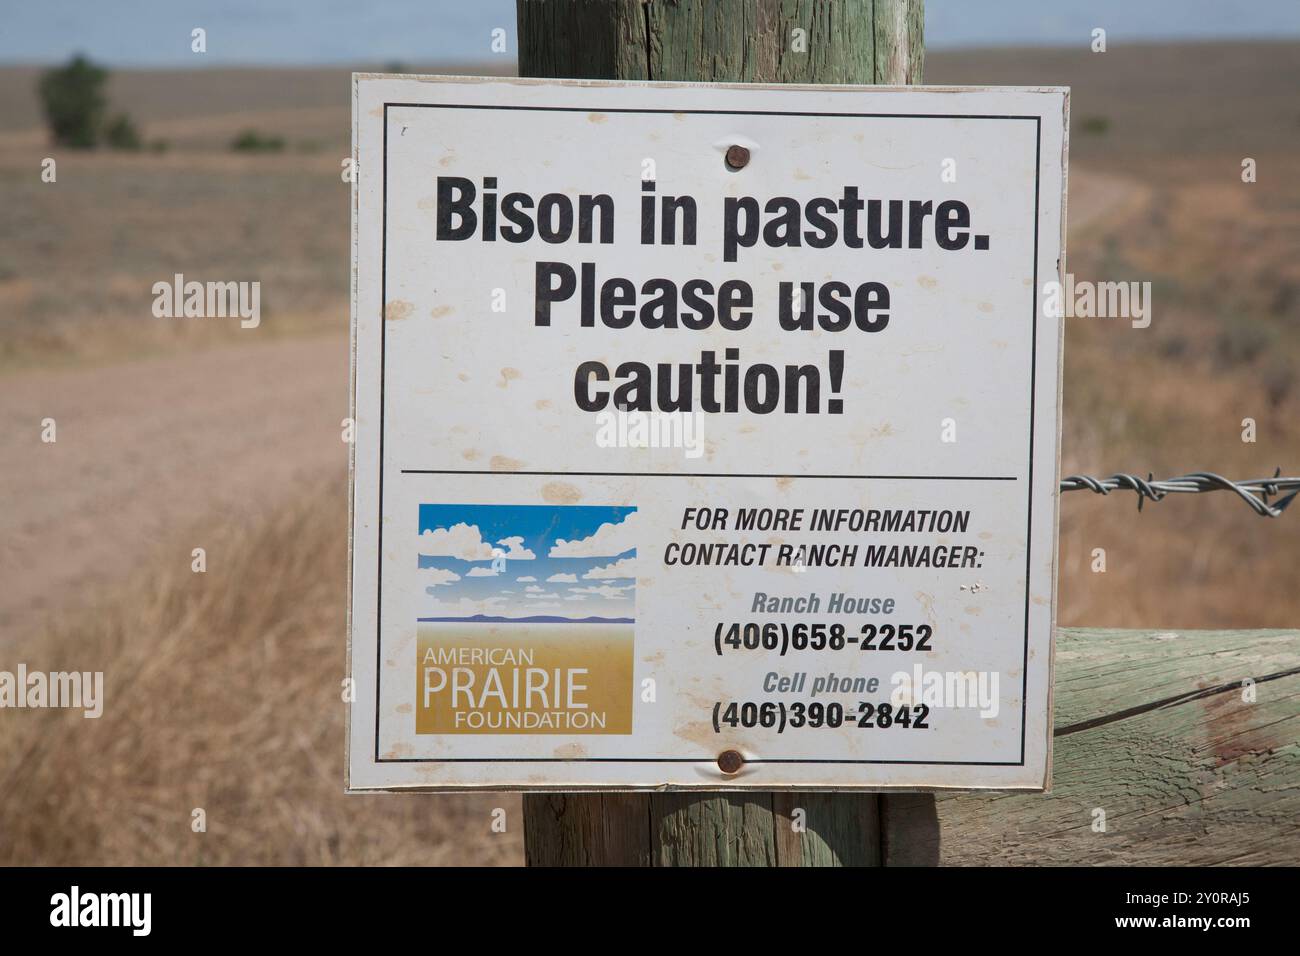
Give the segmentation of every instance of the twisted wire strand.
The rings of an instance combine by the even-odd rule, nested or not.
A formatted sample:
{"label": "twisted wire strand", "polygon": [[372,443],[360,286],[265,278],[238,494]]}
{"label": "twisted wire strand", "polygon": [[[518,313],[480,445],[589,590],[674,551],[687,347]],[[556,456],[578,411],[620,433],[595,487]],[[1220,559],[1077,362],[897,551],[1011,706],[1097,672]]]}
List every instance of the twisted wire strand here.
{"label": "twisted wire strand", "polygon": [[[1168,494],[1195,493],[1223,490],[1235,492],[1261,517],[1279,517],[1300,491],[1300,477],[1281,477],[1279,468],[1272,477],[1237,481],[1209,472],[1199,472],[1157,481],[1150,474],[1145,478],[1130,473],[1119,473],[1100,479],[1085,475],[1074,475],[1061,479],[1060,491],[1089,490],[1102,496],[1117,490],[1130,490],[1136,493],[1139,512],[1145,500],[1160,501]],[[1291,492],[1273,504],[1269,504],[1269,499],[1285,492]]]}

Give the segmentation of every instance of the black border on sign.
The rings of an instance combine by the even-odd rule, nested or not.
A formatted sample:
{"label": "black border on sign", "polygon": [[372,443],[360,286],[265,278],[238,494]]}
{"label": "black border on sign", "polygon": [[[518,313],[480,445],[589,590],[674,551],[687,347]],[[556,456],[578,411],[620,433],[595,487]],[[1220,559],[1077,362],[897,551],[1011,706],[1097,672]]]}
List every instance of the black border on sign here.
{"label": "black border on sign", "polygon": [[[1041,167],[1041,117],[1037,115],[987,114],[828,113],[820,112],[746,110],[693,110],[569,107],[385,102],[383,112],[382,210],[381,245],[381,334],[380,385],[377,580],[374,763],[699,763],[716,761],[716,756],[631,758],[611,757],[537,758],[532,757],[454,758],[381,758],[379,752],[382,675],[382,568],[384,432],[384,400],[386,357],[386,259],[387,241],[388,111],[390,107],[446,109],[608,113],[712,115],[754,115],[832,118],[958,119],[1027,120],[1035,122],[1035,168],[1031,359],[1026,568],[1020,760],[1016,761],[940,761],[885,759],[812,759],[798,758],[746,759],[745,764],[894,764],[928,766],[1024,766],[1027,711],[1027,673],[1028,669],[1034,444],[1035,421],[1037,304]],[[402,469],[402,474],[528,474],[448,469],[444,470]],[[931,480],[1016,480],[1000,476],[928,476]],[[915,479],[927,476],[844,476],[868,480]],[[676,473],[654,473],[653,477],[692,477]],[[709,477],[753,477],[719,472]],[[589,475],[585,472],[564,472],[556,474]],[[797,478],[840,477],[792,475]]]}

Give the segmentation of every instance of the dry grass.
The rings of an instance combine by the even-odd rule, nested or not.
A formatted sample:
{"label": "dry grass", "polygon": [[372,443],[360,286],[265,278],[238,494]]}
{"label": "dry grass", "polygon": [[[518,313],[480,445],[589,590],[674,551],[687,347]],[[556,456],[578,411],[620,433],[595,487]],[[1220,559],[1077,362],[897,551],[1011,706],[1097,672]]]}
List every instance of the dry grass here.
{"label": "dry grass", "polygon": [[[335,481],[304,492],[297,504],[261,527],[228,527],[215,536],[204,575],[182,568],[141,577],[100,612],[82,621],[66,622],[6,658],[39,669],[104,670],[106,709],[97,721],[69,711],[8,711],[0,727],[0,864],[86,865],[197,864],[496,864],[520,861],[518,797],[410,795],[347,796],[342,792],[344,707],[340,691],[344,670],[346,534],[343,483]],[[490,813],[505,806],[511,833],[492,835]],[[206,810],[207,833],[191,832],[191,810]]]}
{"label": "dry grass", "polygon": [[[1217,153],[1255,156],[1264,166],[1293,153],[1300,127],[1295,93],[1299,45],[1295,40],[1200,42],[1160,44],[1134,43],[1113,36],[1105,54],[1092,53],[1085,39],[1073,48],[1042,48],[943,50],[926,52],[925,79],[927,84],[1065,86],[1071,87],[1071,163],[1129,173],[1140,165],[1165,176],[1172,157],[1198,158]],[[1104,120],[1104,132],[1088,121]]]}
{"label": "dry grass", "polygon": [[[1300,262],[1296,257],[1300,209],[1300,161],[1276,161],[1256,184],[1241,183],[1237,156],[1220,154],[1169,162],[1164,175],[1142,174],[1150,193],[1146,208],[1117,222],[1101,222],[1070,250],[1070,269],[1080,279],[1153,282],[1152,326],[1136,330],[1123,320],[1066,319],[1063,473],[1152,472],[1161,477],[1204,469],[1239,479],[1300,472]],[[1059,620],[1066,625],[1190,628],[1292,627],[1300,617],[1300,590],[1278,584],[1293,579],[1299,508],[1276,520],[1258,517],[1227,493],[1168,499],[1135,515],[1132,495],[1103,499],[1078,491],[1063,497],[1061,510]],[[1091,569],[1093,548],[1106,549],[1105,574]],[[1242,442],[1242,420],[1255,419],[1257,441]]]}
{"label": "dry grass", "polygon": [[261,339],[312,332],[343,332],[348,327],[348,187],[339,177],[341,146],[324,155],[236,156],[222,153],[124,156],[108,154],[57,153],[58,181],[50,185],[29,174],[31,159],[0,149],[0,193],[10,212],[0,225],[0,368],[107,360],[196,347],[247,342],[250,334],[231,319],[159,319],[152,314],[154,282],[170,282],[178,272],[190,280],[257,281],[261,282]]}
{"label": "dry grass", "polygon": [[[521,859],[517,797],[343,796],[345,528],[342,483],[304,489],[297,505],[261,526],[239,525],[178,540],[214,540],[206,575],[180,568],[144,574],[103,600],[98,613],[6,646],[6,668],[105,670],[108,708],[98,722],[57,711],[6,712],[0,727],[0,864],[501,863]],[[1104,56],[1051,50],[936,53],[929,57],[928,82],[1071,84],[1076,125],[1071,157],[1080,167],[1138,177],[1151,195],[1145,209],[1071,236],[1069,268],[1081,279],[1155,281],[1155,320],[1147,331],[1096,320],[1067,320],[1063,472],[1152,471],[1161,476],[1206,468],[1240,478],[1300,469],[1300,145],[1295,43],[1116,49]],[[44,154],[27,73],[0,88],[0,188],[0,367],[60,364],[247,339],[236,327],[154,321],[149,286],[179,270],[191,278],[263,280],[263,335],[346,329],[348,187],[338,180],[338,160],[349,149],[344,71],[199,71],[184,74],[125,73],[115,78],[114,99],[173,147],[166,154],[61,156],[58,186],[41,185],[34,172]],[[1298,510],[1279,521],[1259,519],[1227,494],[1172,499],[1134,514],[1132,498],[1104,499],[1074,492],[1061,502],[1060,623],[1130,627],[1291,627],[1300,619],[1300,591],[1293,586]],[[290,146],[284,156],[232,156],[225,147],[235,130],[284,130]],[[506,806],[512,833],[493,837],[488,820],[493,806]],[[1259,159],[1259,183],[1240,183],[1240,157]],[[1259,442],[1240,442],[1240,421],[1258,421]],[[1086,133],[1079,123],[1090,115],[1107,119],[1105,132]],[[207,810],[208,832],[189,830],[194,807]],[[1089,570],[1096,547],[1107,549],[1107,573]]]}
{"label": "dry grass", "polygon": [[[349,185],[341,180],[341,160],[351,154],[351,73],[345,69],[227,69],[170,71],[114,70],[107,90],[113,105],[135,117],[147,142],[165,141],[168,150],[126,154],[55,149],[47,143],[35,90],[40,71],[30,67],[0,68],[0,201],[7,212],[0,220],[0,373],[34,367],[92,363],[247,342],[236,321],[159,319],[152,316],[153,284],[179,273],[199,281],[261,281],[262,338],[346,331],[350,274]],[[230,151],[231,140],[246,129],[284,139],[283,153],[248,155]],[[498,59],[480,65],[429,67],[430,72],[500,73],[507,65]],[[44,156],[57,160],[57,182],[42,183],[39,173]]]}

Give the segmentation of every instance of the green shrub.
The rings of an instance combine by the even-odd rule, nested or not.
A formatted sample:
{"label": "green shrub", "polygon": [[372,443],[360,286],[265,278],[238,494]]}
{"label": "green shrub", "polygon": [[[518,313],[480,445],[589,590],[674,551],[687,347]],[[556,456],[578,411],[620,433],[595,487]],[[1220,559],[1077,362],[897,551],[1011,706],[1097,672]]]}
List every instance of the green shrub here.
{"label": "green shrub", "polygon": [[43,74],[38,85],[38,93],[54,145],[90,150],[98,143],[107,102],[102,92],[108,71],[93,64],[81,55],[76,55],[66,66],[50,69]]}
{"label": "green shrub", "polygon": [[264,136],[255,130],[242,131],[231,143],[231,150],[242,152],[278,152],[284,149],[284,141],[281,137],[271,136]]}
{"label": "green shrub", "polygon": [[109,123],[105,130],[105,141],[110,148],[118,150],[137,151],[142,148],[142,139],[130,117],[125,114],[118,114]]}
{"label": "green shrub", "polygon": [[1276,411],[1292,392],[1296,381],[1296,372],[1289,362],[1274,361],[1267,366],[1262,377],[1262,381],[1267,399],[1271,408]]}
{"label": "green shrub", "polygon": [[1225,317],[1222,328],[1215,341],[1215,355],[1221,368],[1252,364],[1262,356],[1276,349],[1279,343],[1280,334],[1278,328],[1268,321],[1252,314],[1246,313],[1239,316]]}

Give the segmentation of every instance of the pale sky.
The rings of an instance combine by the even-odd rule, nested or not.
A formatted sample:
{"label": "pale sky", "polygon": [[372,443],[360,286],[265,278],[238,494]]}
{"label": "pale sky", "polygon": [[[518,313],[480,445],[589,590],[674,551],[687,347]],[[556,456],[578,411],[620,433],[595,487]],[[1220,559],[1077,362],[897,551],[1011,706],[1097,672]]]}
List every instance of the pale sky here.
{"label": "pale sky", "polygon": [[[51,63],[80,51],[107,65],[171,67],[253,64],[269,65],[422,63],[489,60],[492,29],[504,28],[509,39],[509,60],[514,59],[514,0],[135,0],[5,0],[0,20],[0,62]],[[1300,0],[927,0],[927,45],[936,49],[967,46],[1038,45],[1085,45],[1094,26],[1106,27],[1110,44],[1168,39],[1259,38],[1300,37]],[[200,58],[190,52],[190,31],[197,26],[208,31],[208,53]]]}

